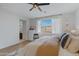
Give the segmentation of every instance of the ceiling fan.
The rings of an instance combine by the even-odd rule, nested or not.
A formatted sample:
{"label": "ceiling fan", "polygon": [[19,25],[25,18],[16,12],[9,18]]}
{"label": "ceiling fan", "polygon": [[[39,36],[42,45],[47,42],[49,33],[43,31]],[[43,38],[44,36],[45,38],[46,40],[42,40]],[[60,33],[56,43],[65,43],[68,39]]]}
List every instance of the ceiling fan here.
{"label": "ceiling fan", "polygon": [[39,11],[43,11],[42,10],[39,6],[43,6],[51,4],[49,3],[28,3],[32,5],[32,8],[28,10],[31,11],[35,8],[38,8]]}

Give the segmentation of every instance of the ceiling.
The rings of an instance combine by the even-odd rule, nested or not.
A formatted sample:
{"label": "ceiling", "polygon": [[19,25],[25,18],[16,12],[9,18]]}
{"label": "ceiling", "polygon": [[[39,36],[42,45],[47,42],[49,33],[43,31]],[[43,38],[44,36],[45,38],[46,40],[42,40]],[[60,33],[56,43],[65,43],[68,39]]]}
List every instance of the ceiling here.
{"label": "ceiling", "polygon": [[18,16],[31,18],[40,17],[52,15],[61,14],[72,12],[76,10],[78,7],[79,9],[79,4],[77,3],[50,3],[50,5],[42,6],[39,7],[44,11],[40,12],[38,9],[34,9],[31,11],[28,10],[32,7],[32,5],[25,3],[0,3],[0,9],[1,9],[8,12],[18,15]]}

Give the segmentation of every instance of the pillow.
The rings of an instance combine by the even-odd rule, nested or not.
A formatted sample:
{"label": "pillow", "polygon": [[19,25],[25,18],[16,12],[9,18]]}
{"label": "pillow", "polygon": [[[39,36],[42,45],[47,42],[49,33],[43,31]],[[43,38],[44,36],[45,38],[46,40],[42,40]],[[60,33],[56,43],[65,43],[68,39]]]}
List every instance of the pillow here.
{"label": "pillow", "polygon": [[64,48],[68,48],[71,42],[71,38],[69,37],[67,40],[65,45]]}
{"label": "pillow", "polygon": [[72,52],[76,52],[79,51],[79,36],[76,36],[72,35],[70,36],[72,40],[71,41],[68,47],[68,50]]}
{"label": "pillow", "polygon": [[61,36],[59,41],[61,41],[62,37],[67,34],[65,33],[64,32]]}
{"label": "pillow", "polygon": [[66,44],[69,37],[69,34],[67,32],[66,35],[65,33],[61,39],[61,44],[62,48],[64,48]]}

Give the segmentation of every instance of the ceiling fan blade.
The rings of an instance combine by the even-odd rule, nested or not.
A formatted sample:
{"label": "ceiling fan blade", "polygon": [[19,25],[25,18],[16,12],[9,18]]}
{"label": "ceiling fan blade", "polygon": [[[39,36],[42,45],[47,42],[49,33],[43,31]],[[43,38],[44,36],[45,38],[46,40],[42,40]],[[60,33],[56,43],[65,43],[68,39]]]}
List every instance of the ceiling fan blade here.
{"label": "ceiling fan blade", "polygon": [[31,11],[33,10],[33,6],[31,9],[28,10]]}
{"label": "ceiling fan blade", "polygon": [[38,3],[39,6],[48,5],[51,3]]}
{"label": "ceiling fan blade", "polygon": [[34,4],[33,7],[30,9],[28,10],[32,11],[35,7],[36,8]]}
{"label": "ceiling fan blade", "polygon": [[27,4],[33,5],[35,3],[29,3]]}
{"label": "ceiling fan blade", "polygon": [[37,7],[41,12],[42,10],[38,5]]}

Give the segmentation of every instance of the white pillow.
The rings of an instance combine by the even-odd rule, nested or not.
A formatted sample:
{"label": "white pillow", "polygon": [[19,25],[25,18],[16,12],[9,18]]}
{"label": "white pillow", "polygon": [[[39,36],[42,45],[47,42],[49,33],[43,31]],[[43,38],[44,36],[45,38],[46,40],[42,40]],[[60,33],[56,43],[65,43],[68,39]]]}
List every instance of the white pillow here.
{"label": "white pillow", "polygon": [[77,52],[79,49],[79,37],[77,36],[73,36],[72,34],[71,39],[72,39],[70,44],[68,48],[69,51],[73,52]]}

